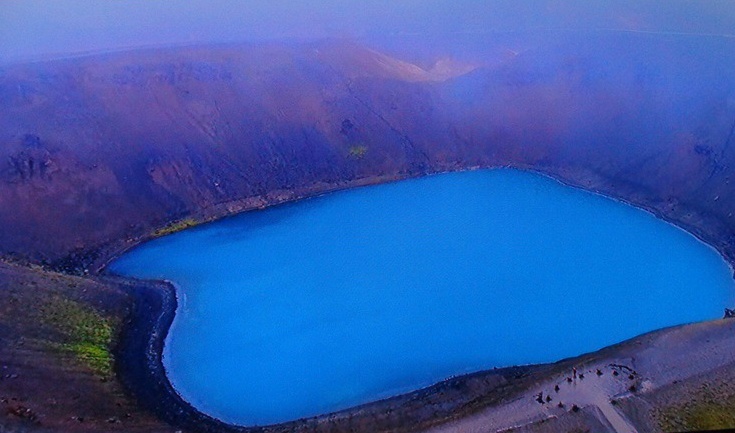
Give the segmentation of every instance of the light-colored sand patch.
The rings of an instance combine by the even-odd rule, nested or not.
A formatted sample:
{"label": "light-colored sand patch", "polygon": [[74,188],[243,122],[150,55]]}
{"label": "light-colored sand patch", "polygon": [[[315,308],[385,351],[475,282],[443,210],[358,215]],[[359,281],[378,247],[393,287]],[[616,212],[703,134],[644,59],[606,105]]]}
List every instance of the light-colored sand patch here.
{"label": "light-colored sand patch", "polygon": [[629,433],[637,431],[612,403],[613,399],[624,397],[629,393],[630,386],[638,386],[640,378],[629,365],[631,360],[618,360],[620,362],[602,365],[595,364],[579,368],[577,379],[573,378],[573,372],[569,371],[567,376],[560,375],[525,393],[518,398],[500,407],[488,410],[444,426],[440,426],[430,431],[451,433],[468,432],[500,432],[507,431],[546,419],[561,417],[570,411],[576,411],[592,407],[600,410],[595,412],[600,418],[602,424],[610,427],[610,431],[620,433]]}
{"label": "light-colored sand patch", "polygon": [[662,387],[702,374],[706,374],[732,362],[735,348],[735,320],[722,320],[665,330],[635,339],[602,356],[579,358],[578,375],[576,379],[572,370],[557,375],[522,393],[516,398],[498,406],[491,407],[464,418],[455,420],[428,431],[435,433],[484,433],[507,432],[526,428],[533,424],[541,426],[543,419],[549,425],[547,431],[552,431],[551,422],[574,410],[585,411],[599,419],[601,425],[608,426],[610,432],[625,433],[637,432],[636,426],[629,420],[616,403],[635,395],[641,397]]}

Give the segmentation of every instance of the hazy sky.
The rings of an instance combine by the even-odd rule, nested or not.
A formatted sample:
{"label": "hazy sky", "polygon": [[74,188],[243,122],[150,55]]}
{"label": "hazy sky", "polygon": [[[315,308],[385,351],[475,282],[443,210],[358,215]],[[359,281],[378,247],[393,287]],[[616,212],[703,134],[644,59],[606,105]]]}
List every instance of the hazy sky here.
{"label": "hazy sky", "polygon": [[144,45],[284,38],[307,38],[329,36],[365,37],[399,33],[448,33],[554,27],[573,28],[620,28],[638,30],[651,30],[735,33],[735,0],[316,0],[312,1],[280,0],[0,0],[0,59],[29,58],[50,54],[59,54]]}

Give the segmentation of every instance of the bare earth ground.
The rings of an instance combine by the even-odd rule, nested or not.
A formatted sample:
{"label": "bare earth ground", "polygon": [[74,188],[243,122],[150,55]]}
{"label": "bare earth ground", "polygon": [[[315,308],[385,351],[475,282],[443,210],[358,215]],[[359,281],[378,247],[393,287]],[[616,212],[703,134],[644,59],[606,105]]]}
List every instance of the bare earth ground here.
{"label": "bare earth ground", "polygon": [[[445,76],[353,43],[202,47],[133,51],[0,67],[0,256],[17,264],[0,264],[0,431],[85,431],[174,432],[161,418],[202,431],[243,431],[214,423],[184,422],[189,415],[179,407],[158,408],[152,395],[134,397],[118,374],[131,364],[115,350],[141,301],[119,282],[58,274],[92,274],[123,249],[154,236],[241,211],[342,188],[473,167],[513,166],[541,171],[576,186],[627,201],[689,231],[735,262],[735,189],[729,184],[735,157],[735,45],[732,38],[567,33],[550,38],[507,41],[493,37],[479,44],[490,48],[466,53],[474,69],[462,66]],[[302,423],[297,431],[495,431],[667,431],[735,427],[735,340],[735,321],[716,321],[655,332],[601,351],[551,365],[493,371],[451,380],[430,389]],[[566,382],[575,365],[586,377]],[[413,57],[411,45],[394,54]],[[156,358],[149,350],[134,359]]]}
{"label": "bare earth ground", "polygon": [[[127,295],[114,287],[107,287],[88,279],[42,272],[0,264],[0,432],[43,431],[83,431],[172,432],[177,430],[164,424],[151,414],[141,410],[136,403],[125,391],[117,379],[111,366],[96,362],[105,355],[76,349],[95,338],[88,335],[77,335],[87,327],[98,327],[106,322],[114,331],[112,340],[103,347],[108,354],[115,343],[114,339],[127,315],[132,301]],[[53,305],[64,304],[63,311]]]}
{"label": "bare earth ground", "polygon": [[[450,415],[431,421],[439,424],[431,428],[428,422],[395,424],[388,428],[377,418],[346,426],[337,419],[314,424],[301,431],[364,431],[511,432],[603,431],[616,432],[682,431],[696,429],[732,427],[735,423],[735,388],[728,386],[735,378],[735,320],[719,320],[654,332],[592,354],[546,366],[514,379],[489,380],[493,372],[472,382],[478,397],[461,407],[452,406],[458,394],[437,392],[435,408],[445,404],[454,408]],[[121,327],[130,311],[132,300],[121,288],[84,278],[63,275],[0,263],[0,432],[44,431],[81,431],[174,432],[180,429],[168,425],[141,407],[123,387],[114,373],[114,364],[105,365],[100,354],[76,350],[84,338],[95,344],[94,337],[82,335],[85,327],[108,324],[113,331],[105,353],[111,354]],[[384,405],[361,407],[356,413],[389,412]],[[53,308],[51,303],[65,305],[63,312]],[[580,376],[572,380],[572,367],[576,368]],[[541,392],[543,404],[536,401]]]}
{"label": "bare earth ground", "polygon": [[[735,391],[728,385],[733,372],[735,341],[735,321],[730,319],[673,328],[640,337],[613,348],[579,358],[575,364],[580,374],[575,381],[571,370],[551,375],[537,385],[500,406],[486,409],[473,415],[430,430],[436,432],[556,431],[570,428],[570,412],[575,405],[588,418],[597,420],[592,426],[584,420],[577,427],[583,430],[619,432],[676,431],[705,428],[724,428],[733,426],[732,404]],[[541,404],[536,399],[539,393],[543,395]],[[707,399],[698,394],[707,393]]]}

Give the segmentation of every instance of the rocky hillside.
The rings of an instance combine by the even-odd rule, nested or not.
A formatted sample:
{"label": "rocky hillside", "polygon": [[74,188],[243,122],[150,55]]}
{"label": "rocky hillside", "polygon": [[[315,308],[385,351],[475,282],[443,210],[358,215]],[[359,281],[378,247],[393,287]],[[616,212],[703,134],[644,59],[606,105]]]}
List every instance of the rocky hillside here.
{"label": "rocky hillside", "polygon": [[497,57],[479,49],[473,59],[438,59],[431,68],[400,59],[400,49],[389,55],[355,43],[337,42],[213,46],[141,50],[5,66],[0,69],[0,221],[0,253],[18,260],[41,262],[57,269],[80,271],[132,239],[142,238],[177,221],[208,218],[281,200],[343,187],[474,166],[513,165],[534,168],[642,205],[690,228],[731,254],[735,249],[734,222],[735,190],[729,186],[735,137],[735,41],[721,38],[596,33],[559,35]]}

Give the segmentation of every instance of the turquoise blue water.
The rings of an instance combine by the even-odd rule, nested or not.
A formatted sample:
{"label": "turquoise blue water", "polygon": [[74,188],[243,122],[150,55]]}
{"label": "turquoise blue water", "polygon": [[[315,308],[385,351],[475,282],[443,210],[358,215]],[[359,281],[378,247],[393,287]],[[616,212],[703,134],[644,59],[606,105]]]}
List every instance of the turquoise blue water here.
{"label": "turquoise blue water", "polygon": [[111,271],[131,276],[172,280],[179,286],[180,305],[164,351],[164,364],[175,389],[199,410],[228,422],[247,425],[275,423],[330,412],[421,388],[455,375],[496,367],[553,361],[591,351],[658,328],[720,317],[725,306],[732,305],[735,291],[730,269],[717,253],[688,234],[640,210],[600,196],[567,187],[539,175],[511,170],[491,170],[449,174],[351,190],[244,214],[146,243],[113,263]]}

